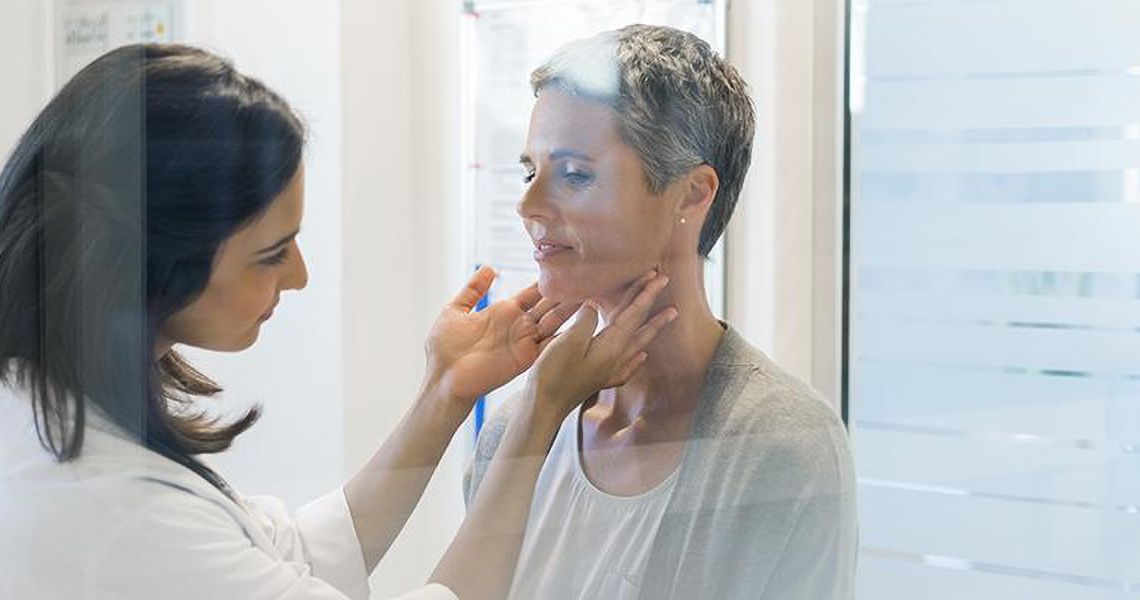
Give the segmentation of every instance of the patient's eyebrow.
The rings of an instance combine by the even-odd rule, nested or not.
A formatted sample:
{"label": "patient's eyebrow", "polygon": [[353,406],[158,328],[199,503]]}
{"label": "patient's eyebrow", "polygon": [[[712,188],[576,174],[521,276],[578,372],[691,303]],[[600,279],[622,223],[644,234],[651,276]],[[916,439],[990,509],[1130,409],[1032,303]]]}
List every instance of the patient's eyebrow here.
{"label": "patient's eyebrow", "polygon": [[593,158],[583,152],[577,150],[563,148],[565,149],[557,149],[551,152],[549,157],[552,162],[566,158],[575,158],[581,160],[593,162]]}
{"label": "patient's eyebrow", "polygon": [[[593,158],[587,154],[578,150],[565,148],[557,149],[550,152],[549,157],[550,162],[556,161],[567,158],[573,158],[590,162],[594,162]],[[533,161],[529,154],[523,153],[519,158],[520,164],[527,165],[533,165]]]}

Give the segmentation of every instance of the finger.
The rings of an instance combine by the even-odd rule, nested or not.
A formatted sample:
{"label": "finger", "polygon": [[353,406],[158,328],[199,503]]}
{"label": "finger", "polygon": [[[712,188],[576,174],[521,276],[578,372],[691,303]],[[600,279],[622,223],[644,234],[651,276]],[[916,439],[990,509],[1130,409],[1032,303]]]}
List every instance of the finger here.
{"label": "finger", "polygon": [[450,303],[449,307],[468,312],[474,309],[489,290],[497,275],[494,269],[488,266],[482,266]]}
{"label": "finger", "polygon": [[559,306],[559,302],[545,298],[542,298],[538,303],[531,308],[528,309],[529,314],[537,321],[539,321],[550,311]]}
{"label": "finger", "polygon": [[623,334],[628,334],[637,330],[645,322],[649,311],[659,295],[669,283],[669,276],[662,275],[648,282],[626,309],[615,314],[612,320],[612,325],[615,330]]}
{"label": "finger", "polygon": [[605,387],[610,388],[617,387],[625,384],[644,363],[647,359],[647,354],[644,352],[639,352],[630,359],[616,376],[606,383]]}
{"label": "finger", "polygon": [[652,270],[628,286],[622,299],[614,310],[614,315],[618,314],[628,306],[644,288],[647,284],[660,274],[655,270]]}
{"label": "finger", "polygon": [[539,337],[538,325],[532,319],[517,319],[511,326],[511,339],[533,339],[537,341]]}
{"label": "finger", "polygon": [[627,354],[633,354],[641,351],[648,347],[651,342],[661,330],[676,319],[678,315],[678,310],[674,307],[669,307],[658,312],[636,332],[627,347]]}
{"label": "finger", "polygon": [[583,304],[576,312],[575,322],[565,333],[566,337],[571,338],[581,343],[586,344],[592,338],[597,327],[598,319],[598,312],[591,302]]}
{"label": "finger", "polygon": [[[520,306],[523,311],[529,311],[537,305],[541,305],[544,300],[538,288],[537,283],[533,283],[513,296],[513,300]],[[535,316],[536,320],[540,317]]]}
{"label": "finger", "polygon": [[538,324],[538,335],[540,339],[550,336],[555,334],[560,327],[580,308],[580,304],[565,304],[556,307],[542,317]]}

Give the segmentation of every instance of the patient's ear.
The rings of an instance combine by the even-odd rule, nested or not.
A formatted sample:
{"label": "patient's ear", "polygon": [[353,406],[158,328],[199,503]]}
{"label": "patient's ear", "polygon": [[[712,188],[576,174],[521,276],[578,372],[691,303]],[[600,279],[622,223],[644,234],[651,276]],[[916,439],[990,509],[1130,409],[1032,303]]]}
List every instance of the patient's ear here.
{"label": "patient's ear", "polygon": [[719,189],[719,178],[715,170],[710,165],[702,164],[691,170],[683,179],[683,196],[678,207],[679,216],[692,223],[702,223]]}

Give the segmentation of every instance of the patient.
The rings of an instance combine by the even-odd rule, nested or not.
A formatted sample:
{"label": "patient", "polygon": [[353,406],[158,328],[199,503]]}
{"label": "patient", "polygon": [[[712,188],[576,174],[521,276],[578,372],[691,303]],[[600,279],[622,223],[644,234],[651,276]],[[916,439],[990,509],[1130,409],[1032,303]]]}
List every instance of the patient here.
{"label": "patient", "polygon": [[[595,301],[604,317],[622,306],[640,275],[654,268],[671,281],[657,300],[659,307],[676,306],[680,316],[649,345],[644,365],[626,385],[600,392],[564,421],[540,475],[510,596],[520,599],[718,598],[829,599],[852,597],[856,546],[856,521],[852,462],[844,428],[829,404],[806,385],[783,371],[709,310],[703,286],[703,261],[727,226],[750,161],[755,115],[740,74],[696,36],[669,28],[637,25],[568,44],[531,74],[536,99],[522,160],[528,187],[517,209],[535,244],[542,295],[563,302]],[[474,496],[515,405],[509,402],[484,427],[464,487],[468,499]]]}

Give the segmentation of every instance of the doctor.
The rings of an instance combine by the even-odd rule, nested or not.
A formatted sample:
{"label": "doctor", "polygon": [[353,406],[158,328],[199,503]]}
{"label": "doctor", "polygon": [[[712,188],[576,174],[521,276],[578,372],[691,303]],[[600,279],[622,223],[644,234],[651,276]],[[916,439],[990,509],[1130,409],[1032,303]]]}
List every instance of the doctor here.
{"label": "doctor", "polygon": [[[258,419],[257,408],[224,423],[199,412],[193,400],[222,391],[178,354],[177,345],[236,352],[253,345],[284,291],[304,288],[308,276],[297,240],[303,210],[302,124],[281,97],[210,53],[186,47],[151,45],[113,50],[76,76],[35,120],[0,173],[0,598],[322,599],[369,598],[367,578],[407,520],[451,438],[479,396],[532,367],[522,406],[509,425],[464,523],[425,587],[407,594],[406,599],[504,598],[513,573],[536,477],[559,425],[572,409],[599,389],[624,383],[645,359],[644,348],[677,314],[671,307],[649,317],[650,306],[668,280],[651,272],[631,286],[613,321],[596,336],[596,309],[551,303],[533,287],[478,314],[471,309],[490,287],[495,273],[482,269],[443,311],[428,337],[426,381],[403,421],[366,467],[342,487],[292,514],[274,499],[243,497],[197,457],[224,450]],[[577,311],[577,321],[560,336],[554,332]]]}

